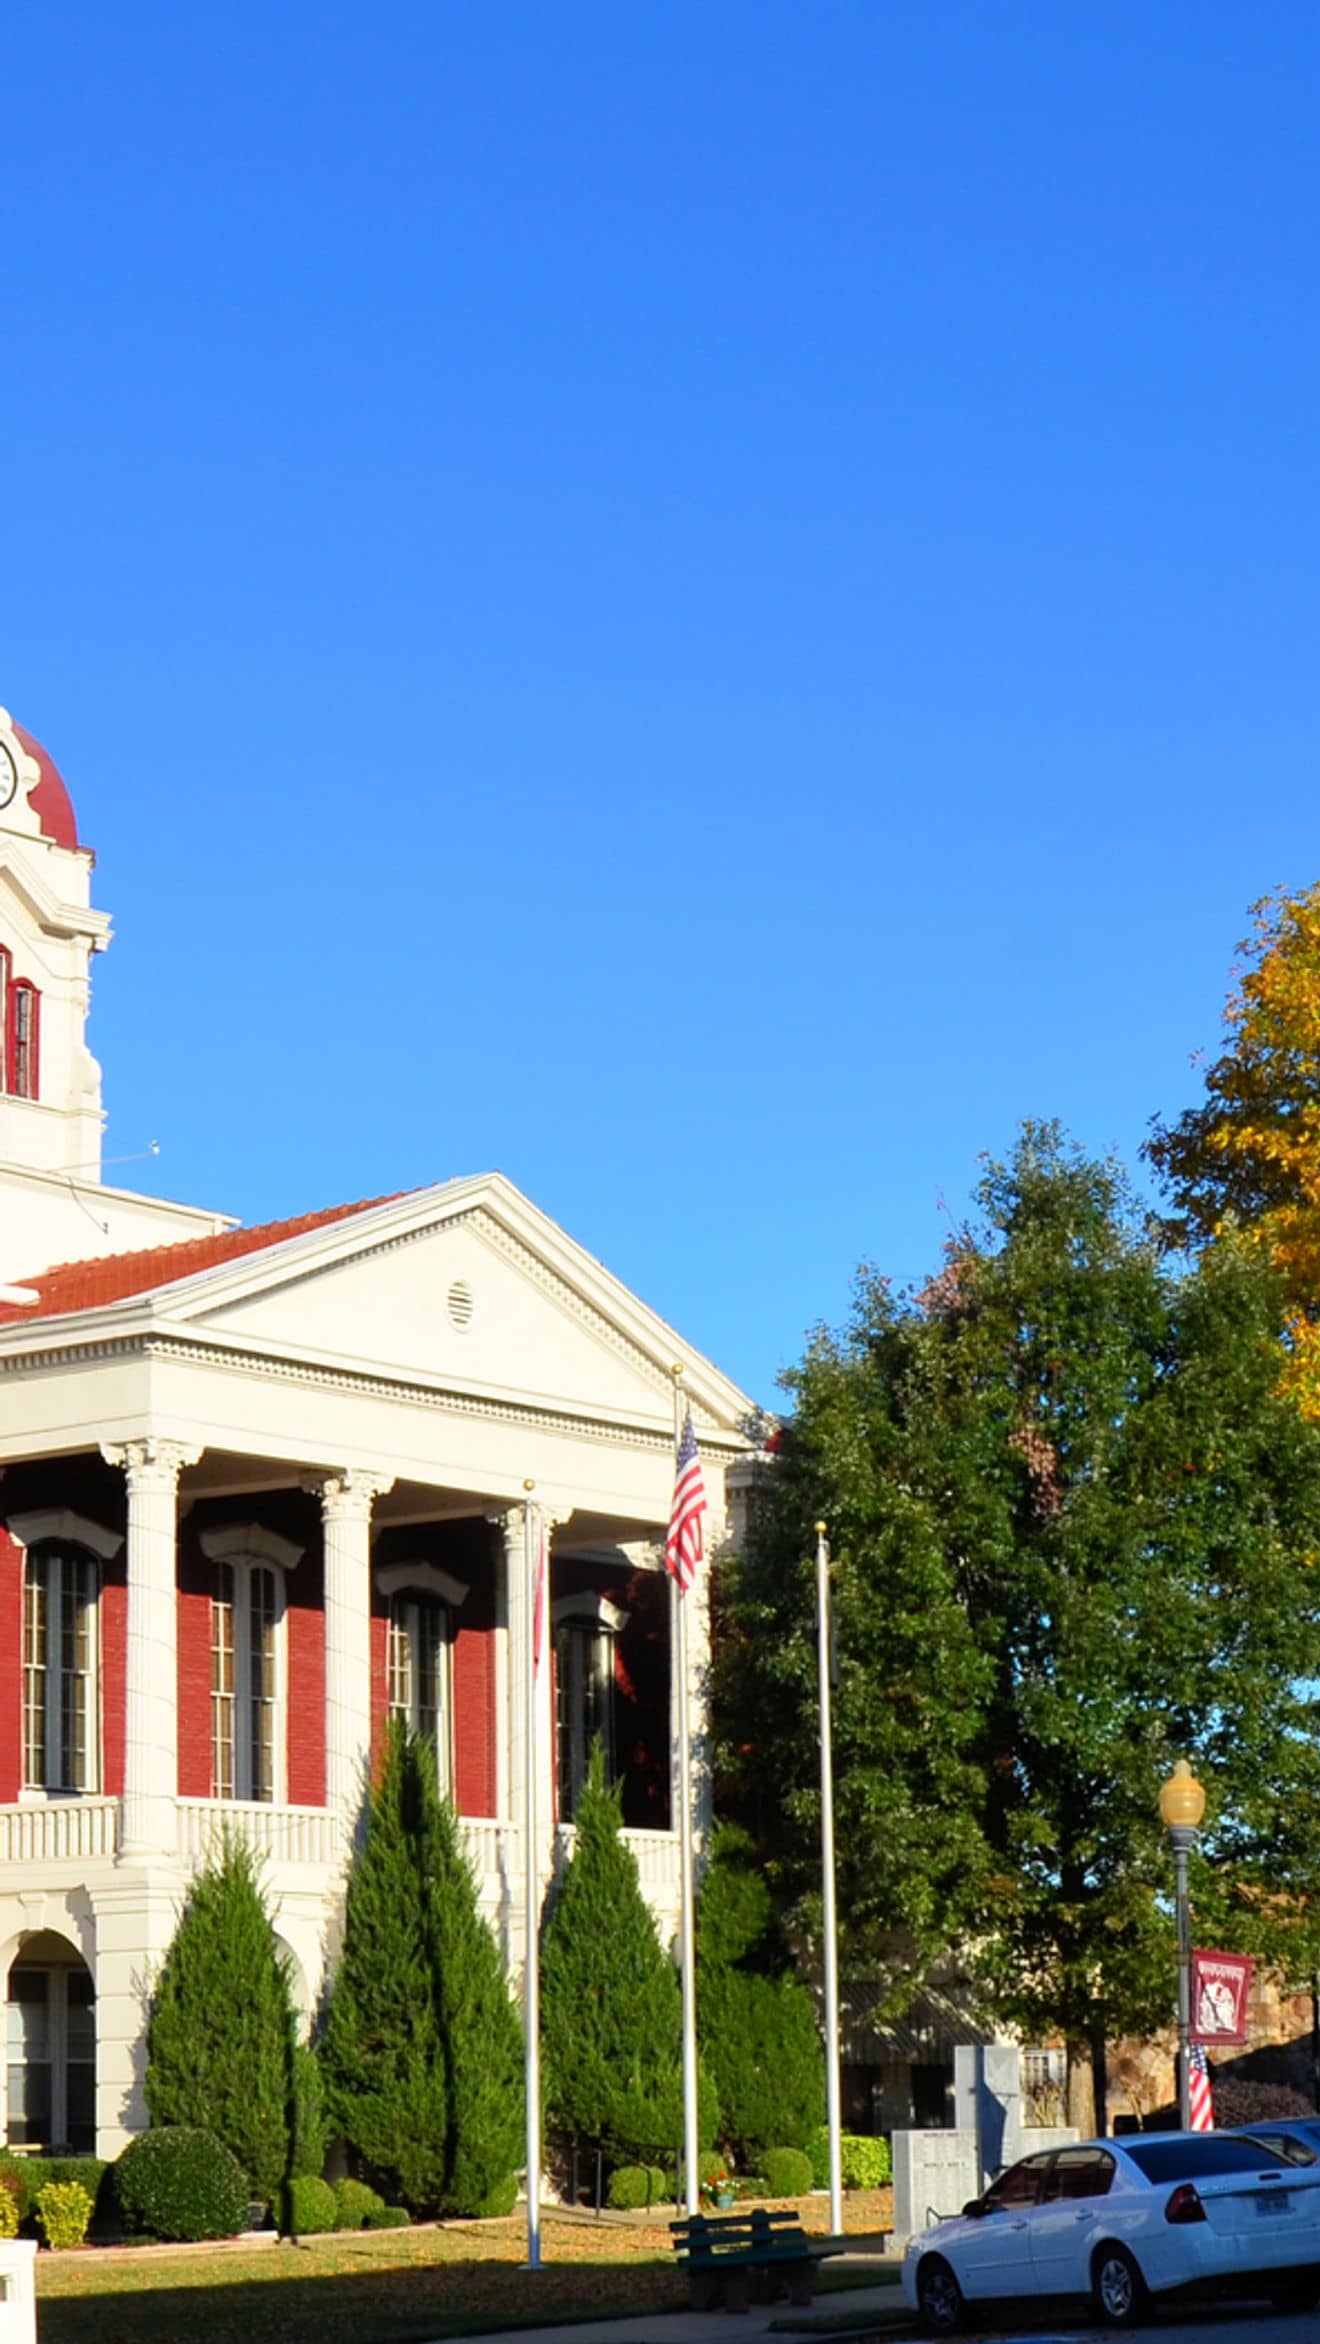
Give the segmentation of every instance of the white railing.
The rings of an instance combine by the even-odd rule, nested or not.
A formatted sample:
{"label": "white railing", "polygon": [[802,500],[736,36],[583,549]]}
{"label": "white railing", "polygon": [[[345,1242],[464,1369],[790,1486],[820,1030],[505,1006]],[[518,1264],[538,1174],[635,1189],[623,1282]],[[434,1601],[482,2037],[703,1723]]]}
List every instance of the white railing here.
{"label": "white railing", "polygon": [[69,1798],[0,1807],[0,1864],[38,1864],[73,1860],[81,1862],[114,1855],[118,1801],[110,1798]]}
{"label": "white railing", "polygon": [[225,1828],[242,1836],[255,1855],[277,1864],[338,1865],[342,1851],[333,1815],[328,1810],[222,1799],[182,1799],[177,1802],[179,1855],[188,1866],[198,1866],[212,1855]]}
{"label": "white railing", "polygon": [[520,1829],[506,1820],[479,1818],[461,1818],[461,1828],[467,1851],[480,1883],[493,1887],[508,1880],[521,1881],[522,1837]]}

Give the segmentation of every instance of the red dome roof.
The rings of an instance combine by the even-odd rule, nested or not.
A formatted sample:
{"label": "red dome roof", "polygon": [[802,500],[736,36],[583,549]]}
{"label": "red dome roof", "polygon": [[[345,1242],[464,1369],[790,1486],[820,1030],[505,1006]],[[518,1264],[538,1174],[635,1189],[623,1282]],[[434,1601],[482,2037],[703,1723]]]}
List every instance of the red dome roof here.
{"label": "red dome roof", "polygon": [[41,769],[40,778],[30,793],[29,802],[38,815],[42,834],[65,848],[77,849],[79,844],[73,805],[62,777],[49,754],[21,725],[13,724],[13,734],[27,754],[36,760]]}

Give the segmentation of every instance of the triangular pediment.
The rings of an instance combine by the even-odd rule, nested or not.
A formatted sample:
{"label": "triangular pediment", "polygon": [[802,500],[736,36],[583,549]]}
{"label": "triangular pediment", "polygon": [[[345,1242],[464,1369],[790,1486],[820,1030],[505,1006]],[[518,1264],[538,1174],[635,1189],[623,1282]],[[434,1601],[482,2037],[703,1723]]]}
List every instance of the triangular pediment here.
{"label": "triangular pediment", "polygon": [[495,1175],[487,1182],[456,1182],[195,1278],[156,1298],[156,1315],[186,1319],[195,1335],[207,1329],[228,1343],[352,1368],[362,1374],[419,1381],[607,1421],[669,1420],[674,1363],[683,1365],[699,1427],[734,1435],[748,1400],[508,1183]]}

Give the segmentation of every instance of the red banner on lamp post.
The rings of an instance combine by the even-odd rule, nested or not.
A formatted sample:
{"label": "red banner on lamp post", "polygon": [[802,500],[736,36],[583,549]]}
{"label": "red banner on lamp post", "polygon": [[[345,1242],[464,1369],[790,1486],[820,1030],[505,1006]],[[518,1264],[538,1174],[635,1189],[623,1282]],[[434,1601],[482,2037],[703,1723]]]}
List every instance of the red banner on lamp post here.
{"label": "red banner on lamp post", "polygon": [[1248,2004],[1254,1965],[1252,1956],[1195,1949],[1192,1954],[1192,2039],[1203,2045],[1241,2045],[1247,2040]]}

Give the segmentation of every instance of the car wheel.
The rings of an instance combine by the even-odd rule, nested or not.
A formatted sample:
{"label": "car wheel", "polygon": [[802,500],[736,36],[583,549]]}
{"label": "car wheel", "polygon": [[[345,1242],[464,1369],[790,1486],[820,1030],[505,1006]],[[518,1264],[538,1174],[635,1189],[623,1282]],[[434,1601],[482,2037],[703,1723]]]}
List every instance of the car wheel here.
{"label": "car wheel", "polygon": [[962,2325],[964,2306],[962,2293],[954,2272],[946,2261],[938,2256],[927,2256],[920,2264],[917,2281],[918,2304],[925,2332],[937,2336],[954,2335]]}
{"label": "car wheel", "polygon": [[1092,2281],[1095,2306],[1102,2323],[1115,2329],[1134,2326],[1145,2308],[1147,2291],[1139,2267],[1126,2247],[1110,2241],[1097,2250],[1092,2263]]}
{"label": "car wheel", "polygon": [[1269,2299],[1277,2310],[1284,2313],[1305,2313],[1311,2311],[1320,2297],[1320,2277],[1301,2275],[1288,2282],[1281,2282],[1270,2288]]}

